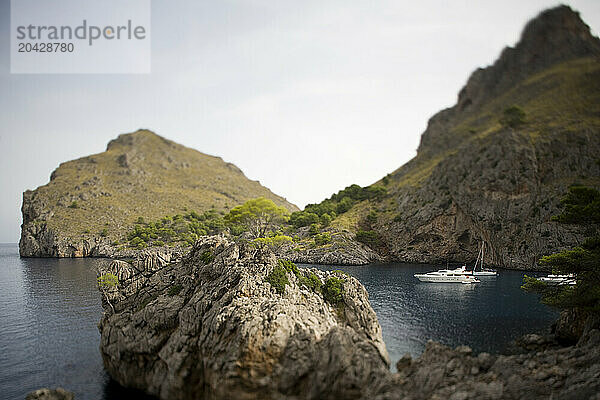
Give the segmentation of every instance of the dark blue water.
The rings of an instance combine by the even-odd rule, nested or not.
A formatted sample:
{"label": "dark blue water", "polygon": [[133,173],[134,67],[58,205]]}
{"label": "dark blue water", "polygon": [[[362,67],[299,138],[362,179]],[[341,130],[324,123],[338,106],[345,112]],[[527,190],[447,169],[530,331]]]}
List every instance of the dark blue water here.
{"label": "dark blue water", "polygon": [[95,264],[99,260],[87,259],[19,259],[17,244],[0,244],[0,398],[8,400],[23,400],[30,391],[43,387],[63,387],[74,392],[78,400],[88,399],[92,400],[132,398],[143,398],[137,393],[125,390],[109,378],[104,371],[99,350],[100,335],[97,326],[102,313],[99,294],[95,286]]}
{"label": "dark blue water", "polygon": [[[77,400],[104,400],[143,398],[137,393],[126,391],[111,380],[103,370],[99,347],[99,333],[97,327],[102,311],[95,281],[95,266],[98,260],[90,259],[19,259],[17,245],[0,245],[0,398],[8,400],[23,400],[28,392],[41,387],[63,387],[75,392]],[[393,362],[406,352],[417,355],[421,352],[427,339],[431,338],[452,345],[468,343],[477,351],[501,351],[509,341],[522,334],[548,327],[557,315],[538,303],[535,296],[523,293],[519,288],[523,274],[504,270],[499,277],[474,286],[467,285],[421,284],[412,277],[412,273],[427,271],[434,267],[395,264],[384,266],[354,267],[332,267],[327,269],[342,269],[358,278],[369,291],[371,304],[377,313],[383,329],[383,335]]]}
{"label": "dark blue water", "polygon": [[502,353],[514,339],[525,334],[548,329],[558,316],[556,311],[539,303],[537,295],[526,293],[520,289],[524,272],[501,270],[496,278],[480,277],[481,283],[473,284],[447,283],[421,283],[412,274],[438,270],[439,266],[404,264],[380,265],[343,267],[323,266],[313,266],[325,270],[340,269],[360,280],[368,291],[370,302],[377,315],[382,328],[383,337],[393,365],[405,352],[417,357],[423,351],[427,340],[432,339],[453,347],[462,344],[468,344],[476,352]]}

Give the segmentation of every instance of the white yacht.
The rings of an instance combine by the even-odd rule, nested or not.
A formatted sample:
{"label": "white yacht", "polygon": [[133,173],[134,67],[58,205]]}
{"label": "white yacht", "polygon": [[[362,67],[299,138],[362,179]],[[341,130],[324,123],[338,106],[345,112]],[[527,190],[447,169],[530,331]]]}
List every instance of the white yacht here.
{"label": "white yacht", "polygon": [[416,278],[423,282],[450,283],[462,283],[467,284],[480,282],[473,275],[469,273],[465,273],[461,268],[453,270],[442,270],[434,271],[423,274],[413,274]]}
{"label": "white yacht", "polygon": [[576,284],[576,278],[575,274],[559,275],[551,274],[546,277],[539,278],[539,280],[546,283],[550,285],[561,285],[559,286],[568,285],[572,286]]}

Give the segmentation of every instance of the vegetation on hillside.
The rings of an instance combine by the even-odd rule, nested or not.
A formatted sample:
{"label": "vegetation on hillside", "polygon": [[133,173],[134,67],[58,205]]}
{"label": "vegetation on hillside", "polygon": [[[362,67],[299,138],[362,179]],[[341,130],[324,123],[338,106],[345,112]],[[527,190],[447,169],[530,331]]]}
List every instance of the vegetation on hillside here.
{"label": "vegetation on hillside", "polygon": [[[132,229],[127,235],[127,244],[131,247],[140,249],[152,246],[176,245],[185,246],[192,245],[200,236],[227,232],[235,236],[245,235],[246,239],[259,246],[267,246],[274,250],[294,241],[293,235],[298,243],[298,248],[326,246],[332,243],[335,235],[326,230],[337,216],[346,213],[354,204],[369,199],[382,198],[386,192],[385,188],[379,186],[362,188],[357,185],[352,185],[318,204],[309,204],[304,210],[290,214],[285,208],[278,206],[271,200],[263,197],[251,199],[240,205],[234,207],[228,212],[217,212],[214,208],[203,213],[192,212],[167,216],[147,223],[143,217],[138,217]],[[299,229],[308,226],[308,238],[300,239]],[[373,241],[362,241],[368,245]]]}
{"label": "vegetation on hillside", "polygon": [[322,227],[328,227],[332,220],[348,211],[356,204],[364,200],[381,199],[388,193],[385,187],[376,185],[365,187],[353,184],[333,195],[329,198],[317,204],[308,204],[304,210],[292,213],[288,223],[297,228],[318,224]]}
{"label": "vegetation on hillside", "polygon": [[570,188],[568,193],[561,201],[564,208],[562,213],[554,219],[562,223],[585,224],[588,228],[589,236],[581,246],[544,257],[540,260],[541,263],[550,266],[555,274],[576,274],[576,286],[558,285],[552,286],[535,278],[526,276],[524,280],[523,289],[541,294],[541,302],[559,308],[578,308],[600,314],[600,235],[598,231],[598,215],[600,215],[600,192],[592,188],[575,186]]}
{"label": "vegetation on hillside", "polygon": [[172,216],[166,216],[154,221],[146,222],[143,217],[138,217],[134,226],[127,236],[128,243],[132,247],[140,249],[150,246],[154,246],[173,245],[177,244],[184,245],[192,245],[200,236],[220,233],[225,229],[226,225],[225,221],[222,215],[213,209],[200,214],[194,211],[183,215],[179,214]]}

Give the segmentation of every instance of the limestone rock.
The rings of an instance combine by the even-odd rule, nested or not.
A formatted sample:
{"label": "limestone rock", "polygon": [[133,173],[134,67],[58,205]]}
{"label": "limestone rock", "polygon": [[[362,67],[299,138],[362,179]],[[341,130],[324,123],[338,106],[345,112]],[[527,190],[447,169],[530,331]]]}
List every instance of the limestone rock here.
{"label": "limestone rock", "polygon": [[[119,286],[103,296],[106,311],[100,323],[101,350],[106,370],[121,385],[140,389],[164,399],[219,398],[304,398],[309,399],[360,398],[367,386],[387,373],[389,360],[381,334],[381,329],[363,286],[354,278],[336,273],[300,269],[298,275],[287,272],[289,283],[281,295],[265,280],[278,263],[274,254],[267,250],[233,243],[221,236],[203,238],[181,261],[167,260],[148,252],[132,262],[114,261],[100,267],[99,274],[113,273],[119,277]],[[330,277],[335,276],[344,280],[343,303],[337,306],[328,303],[321,294],[302,285],[298,277],[313,274],[323,283]],[[106,303],[107,298],[114,305],[115,313]],[[164,261],[148,263],[149,259]]]}
{"label": "limestone rock", "polygon": [[412,400],[439,399],[531,399],[595,399],[600,390],[600,381],[597,377],[600,372],[600,346],[587,344],[581,346],[561,347],[515,355],[492,356],[486,353],[473,356],[461,346],[453,349],[435,342],[428,342],[424,353],[417,359],[402,363],[402,367],[398,372],[376,382],[364,399],[408,399]]}
{"label": "limestone rock", "polygon": [[46,388],[42,388],[37,390],[30,393],[26,396],[26,400],[74,400],[75,397],[73,393],[68,391],[61,388],[51,389]]}
{"label": "limestone rock", "polygon": [[[284,246],[276,252],[281,257],[296,263],[330,265],[364,265],[376,262],[382,262],[384,258],[364,244],[358,242],[354,239],[354,235],[348,232],[333,232],[332,237],[332,243],[320,246],[302,246],[294,244],[289,244]],[[305,238],[309,236],[304,232],[300,232],[301,237]]]}

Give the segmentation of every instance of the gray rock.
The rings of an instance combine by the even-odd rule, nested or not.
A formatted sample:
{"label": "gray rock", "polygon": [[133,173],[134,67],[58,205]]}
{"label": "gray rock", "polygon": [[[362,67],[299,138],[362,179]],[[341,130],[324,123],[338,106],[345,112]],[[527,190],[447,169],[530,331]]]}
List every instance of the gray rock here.
{"label": "gray rock", "polygon": [[[101,336],[101,351],[105,367],[109,374],[122,385],[139,389],[164,399],[217,398],[345,398],[360,398],[369,384],[388,375],[389,360],[376,316],[369,303],[367,293],[357,279],[338,273],[299,269],[299,275],[315,274],[323,283],[333,275],[344,280],[343,304],[332,306],[321,295],[299,284],[298,276],[291,272],[286,273],[289,283],[281,295],[265,280],[277,263],[276,257],[268,250],[236,245],[223,236],[203,238],[181,261],[163,261],[155,254],[147,253],[132,262],[115,261],[103,264],[99,269],[99,274],[114,273],[119,279],[118,287],[103,294],[103,304],[106,311],[99,325]],[[115,313],[107,304],[107,300],[114,305]]]}
{"label": "gray rock", "polygon": [[[348,232],[331,230],[332,238],[332,243],[322,246],[298,246],[295,244],[287,244],[277,251],[277,255],[296,263],[331,265],[364,265],[376,262],[380,262],[385,259],[367,246],[355,240],[354,234]],[[310,237],[306,229],[300,232],[300,237],[305,238]]]}
{"label": "gray rock", "polygon": [[59,387],[60,388],[52,389],[45,388],[39,389],[30,393],[26,396],[26,400],[73,400],[75,397],[73,393]]}

